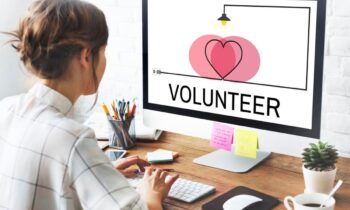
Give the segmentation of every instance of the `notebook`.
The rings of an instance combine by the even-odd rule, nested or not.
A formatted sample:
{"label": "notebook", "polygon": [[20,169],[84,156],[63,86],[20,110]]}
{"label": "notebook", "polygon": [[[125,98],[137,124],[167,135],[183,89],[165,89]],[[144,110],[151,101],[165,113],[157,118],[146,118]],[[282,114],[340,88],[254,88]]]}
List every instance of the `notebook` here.
{"label": "notebook", "polygon": [[255,196],[260,198],[264,201],[252,204],[243,209],[246,210],[270,210],[277,206],[280,202],[279,200],[271,196],[254,190],[243,186],[239,186],[229,191],[209,202],[203,205],[202,208],[204,210],[223,210],[223,205],[226,201],[234,196],[243,194]]}

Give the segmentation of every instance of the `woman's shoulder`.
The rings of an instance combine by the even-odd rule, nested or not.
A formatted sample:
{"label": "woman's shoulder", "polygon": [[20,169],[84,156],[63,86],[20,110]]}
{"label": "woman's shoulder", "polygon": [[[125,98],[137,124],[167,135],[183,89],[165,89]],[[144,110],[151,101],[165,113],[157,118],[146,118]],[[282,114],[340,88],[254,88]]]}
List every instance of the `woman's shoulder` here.
{"label": "woman's shoulder", "polygon": [[9,96],[4,98],[0,100],[0,109],[2,110],[7,108],[8,109],[18,102],[21,98],[22,96],[23,98],[24,94],[19,94],[21,95]]}
{"label": "woman's shoulder", "polygon": [[19,94],[21,95],[9,96],[4,98],[0,100],[0,116],[5,117],[9,116],[8,115],[16,113],[16,110],[22,99],[25,94]]}

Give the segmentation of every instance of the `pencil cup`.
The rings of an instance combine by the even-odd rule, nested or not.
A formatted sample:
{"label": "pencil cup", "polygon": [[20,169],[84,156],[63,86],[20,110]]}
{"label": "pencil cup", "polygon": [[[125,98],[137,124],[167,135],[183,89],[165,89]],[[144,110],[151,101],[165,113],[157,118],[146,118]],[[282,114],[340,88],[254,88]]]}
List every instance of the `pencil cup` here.
{"label": "pencil cup", "polygon": [[116,120],[108,119],[110,125],[110,129],[109,146],[113,148],[126,150],[136,146],[135,124],[135,122],[134,118],[130,119],[124,120]]}

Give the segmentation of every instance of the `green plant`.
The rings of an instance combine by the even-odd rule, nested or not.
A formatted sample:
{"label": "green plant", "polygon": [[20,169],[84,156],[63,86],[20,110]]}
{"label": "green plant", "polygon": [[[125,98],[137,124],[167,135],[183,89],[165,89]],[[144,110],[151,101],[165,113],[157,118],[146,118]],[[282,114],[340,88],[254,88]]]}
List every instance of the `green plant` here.
{"label": "green plant", "polygon": [[319,141],[318,143],[311,143],[309,148],[305,148],[303,154],[302,152],[304,167],[310,170],[319,171],[327,171],[335,169],[335,163],[337,162],[338,156],[337,150],[333,146],[323,142]]}

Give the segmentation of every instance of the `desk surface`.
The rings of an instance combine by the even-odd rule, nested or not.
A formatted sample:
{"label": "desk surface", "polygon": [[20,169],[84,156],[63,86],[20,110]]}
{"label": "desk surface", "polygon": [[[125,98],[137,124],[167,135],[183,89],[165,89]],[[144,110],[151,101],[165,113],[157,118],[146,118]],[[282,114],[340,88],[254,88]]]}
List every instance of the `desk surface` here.
{"label": "desk surface", "polygon": [[[159,141],[154,142],[139,142],[136,148],[128,151],[128,155],[138,155],[145,158],[146,153],[161,148],[176,151],[180,153],[179,157],[173,164],[168,164],[156,165],[159,167],[168,168],[172,168],[184,178],[209,184],[216,187],[216,193],[191,204],[188,204],[169,199],[165,201],[166,208],[171,210],[186,209],[200,209],[203,204],[207,202],[237,186],[245,186],[273,196],[282,201],[286,195],[296,195],[304,191],[304,186],[303,177],[301,167],[301,159],[284,155],[276,154],[272,154],[269,159],[249,172],[244,174],[239,174],[199,165],[192,163],[193,159],[215,150],[210,147],[207,140],[166,132],[163,133]],[[336,210],[350,210],[350,159],[340,158],[338,165],[337,179],[343,179],[344,183],[335,196],[336,200]],[[285,209],[281,203],[275,210],[283,210]]]}

